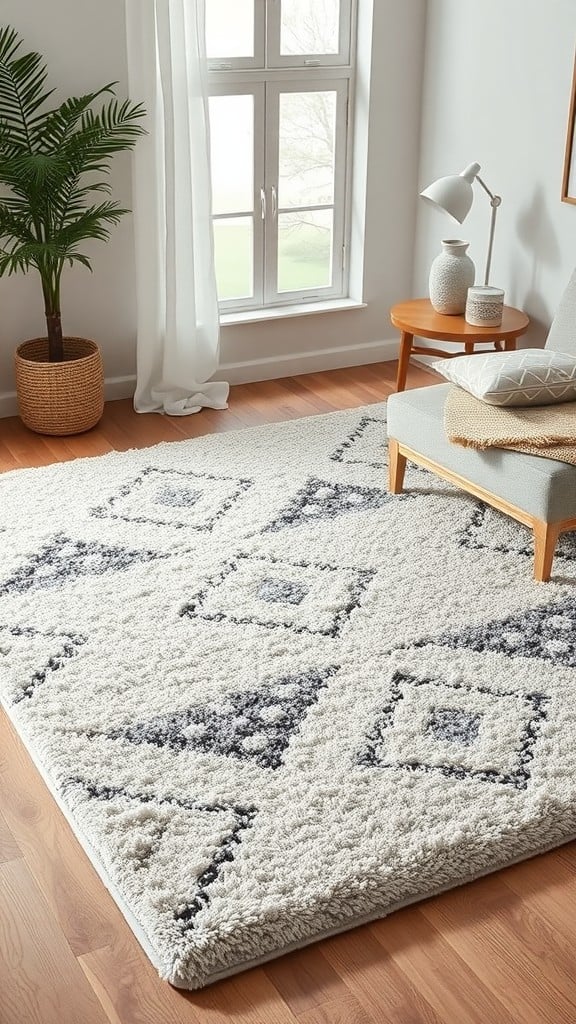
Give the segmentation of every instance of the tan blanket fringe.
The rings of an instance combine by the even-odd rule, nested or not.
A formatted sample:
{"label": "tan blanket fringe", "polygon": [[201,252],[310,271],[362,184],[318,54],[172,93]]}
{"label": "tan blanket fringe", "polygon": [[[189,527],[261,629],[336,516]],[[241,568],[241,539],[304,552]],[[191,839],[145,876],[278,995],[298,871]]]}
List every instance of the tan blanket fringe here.
{"label": "tan blanket fringe", "polygon": [[445,405],[444,418],[447,437],[451,442],[478,450],[483,450],[493,447],[503,448],[553,459],[576,465],[576,402],[530,408],[506,408],[489,405],[477,399],[459,387],[454,386],[449,391]]}

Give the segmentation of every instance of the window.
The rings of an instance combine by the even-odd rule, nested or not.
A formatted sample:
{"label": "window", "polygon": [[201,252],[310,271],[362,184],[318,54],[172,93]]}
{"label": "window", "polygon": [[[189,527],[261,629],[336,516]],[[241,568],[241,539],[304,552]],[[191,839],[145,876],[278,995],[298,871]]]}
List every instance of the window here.
{"label": "window", "polygon": [[219,300],[223,313],[343,297],[347,294],[346,265],[348,170],[351,132],[349,115],[353,70],[352,46],[353,0],[208,0],[206,20],[206,38],[209,67],[209,98],[215,253]]}

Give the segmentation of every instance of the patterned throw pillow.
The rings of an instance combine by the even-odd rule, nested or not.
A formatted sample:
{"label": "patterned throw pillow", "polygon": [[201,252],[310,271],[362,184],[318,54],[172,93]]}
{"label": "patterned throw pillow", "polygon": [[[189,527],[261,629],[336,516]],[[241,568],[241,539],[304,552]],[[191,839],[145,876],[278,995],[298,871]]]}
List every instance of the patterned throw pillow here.
{"label": "patterned throw pillow", "polygon": [[525,349],[512,352],[494,352],[444,359],[431,364],[435,370],[447,379],[486,403],[501,406],[529,406],[546,405],[576,400],[576,358],[567,354],[539,349]]}

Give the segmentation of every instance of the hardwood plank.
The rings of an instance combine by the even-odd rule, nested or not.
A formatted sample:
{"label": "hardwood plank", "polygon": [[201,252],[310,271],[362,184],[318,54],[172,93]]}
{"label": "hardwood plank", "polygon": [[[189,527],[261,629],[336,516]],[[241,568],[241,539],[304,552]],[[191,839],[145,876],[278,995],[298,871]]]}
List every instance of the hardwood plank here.
{"label": "hardwood plank", "polygon": [[0,976],[2,980],[0,998],[0,1017],[3,1024],[85,1024],[107,1024],[107,1018],[52,916],[33,878],[22,860],[15,860],[0,866],[0,889],[2,893],[2,913],[0,917]]}
{"label": "hardwood plank", "polygon": [[17,842],[28,867],[69,944],[76,954],[108,943],[121,916],[112,898],[104,887],[33,765],[31,759],[4,714],[0,710],[0,748],[2,755],[0,766],[0,810]]}
{"label": "hardwood plank", "polygon": [[17,459],[12,453],[4,442],[1,440],[2,432],[0,426],[0,472],[11,470],[9,469],[21,468],[21,465]]}
{"label": "hardwood plank", "polygon": [[295,1018],[262,968],[256,968],[200,991],[188,994],[186,998],[199,1014],[199,1020],[211,1024],[279,1024],[295,1024]]}
{"label": "hardwood plank", "polygon": [[368,1015],[351,996],[342,996],[336,1000],[317,1006],[310,1010],[305,1011],[297,1016],[298,1024],[372,1024],[378,1019]]}
{"label": "hardwood plank", "polygon": [[462,1024],[486,1024],[491,1021],[501,1024],[515,1024],[517,1018],[510,1015],[500,1001],[483,984],[481,980],[457,954],[438,931],[424,917],[417,907],[405,909],[400,915],[393,914],[382,921],[374,922],[370,929],[385,950],[443,1021],[449,1022],[457,1020]]}
{"label": "hardwood plank", "polygon": [[29,467],[47,465],[57,461],[56,457],[51,453],[45,442],[44,438],[28,430],[18,418],[5,418],[0,421],[0,436],[4,446],[8,449],[11,459],[15,461],[19,467]]}
{"label": "hardwood plank", "polygon": [[97,457],[108,453],[113,450],[113,447],[104,435],[97,427],[90,431],[83,435],[72,436],[67,438],[67,446],[70,450],[74,458],[83,457]]}
{"label": "hardwood plank", "polygon": [[366,374],[358,375],[354,369],[343,371],[340,376],[340,381],[343,386],[347,387],[354,396],[357,397],[360,403],[369,405],[378,402],[384,401],[389,393],[389,387],[381,380],[370,379]]}
{"label": "hardwood plank", "polygon": [[438,899],[429,900],[421,905],[421,912],[428,921],[441,932],[460,957],[505,1006],[510,1014],[523,1024],[556,1024],[560,1021],[576,1020],[576,984],[572,976],[567,978],[555,960],[557,949],[555,943],[549,953],[534,921],[522,923],[522,933],[518,935],[517,898],[501,882],[498,876],[491,876],[455,890]]}
{"label": "hardwood plank", "polygon": [[193,1006],[187,1002],[186,995],[161,980],[156,971],[139,945],[122,923],[115,932],[111,944],[81,955],[78,959],[86,978],[96,994],[111,1024],[187,1024],[202,1024],[202,1019]]}
{"label": "hardwood plank", "polygon": [[77,958],[87,980],[95,994],[103,1009],[109,1024],[127,1024],[118,1015],[105,987],[101,984],[100,979],[97,974],[92,968],[90,961],[91,954],[86,954]]}
{"label": "hardwood plank", "polygon": [[366,1014],[379,1024],[455,1024],[454,1020],[445,1023],[435,1012],[420,991],[385,952],[369,928],[365,926],[342,934],[324,942],[322,948],[325,957],[334,968]]}
{"label": "hardwood plank", "polygon": [[569,854],[570,846],[576,854],[576,844],[572,843],[567,847],[525,861],[506,870],[502,875],[505,884],[521,899],[524,904],[546,921],[546,923],[569,940],[573,941],[576,916],[576,906],[575,865],[566,860],[564,855]]}
{"label": "hardwood plank", "polygon": [[298,396],[303,406],[307,411],[304,415],[312,415],[318,413],[337,411],[337,404],[329,401],[326,397],[319,396],[309,384],[306,377],[290,377],[281,379],[278,383],[282,388],[290,394]]}
{"label": "hardwood plank", "polygon": [[231,978],[197,992],[188,992],[174,988],[160,979],[145,954],[127,931],[120,927],[115,935],[113,944],[80,956],[82,966],[108,1012],[113,1024],[118,1020],[123,1024],[203,1024],[269,1024],[295,1024],[293,1016],[261,969],[250,970],[238,978]]}
{"label": "hardwood plank", "polygon": [[321,1004],[336,1000],[340,997],[347,995],[346,988],[338,974],[328,962],[324,956],[320,946],[313,946],[272,961],[264,967],[264,971],[295,1016]]}
{"label": "hardwood plank", "polygon": [[0,864],[22,857],[22,853],[11,830],[2,814],[0,812]]}
{"label": "hardwood plank", "polygon": [[[109,403],[107,407],[108,421],[120,428],[127,434],[131,447],[142,448],[156,444],[162,441],[180,440],[179,433],[170,418],[159,414],[141,414],[135,413],[131,401],[124,400]],[[196,419],[196,416],[192,416],[187,419]]]}

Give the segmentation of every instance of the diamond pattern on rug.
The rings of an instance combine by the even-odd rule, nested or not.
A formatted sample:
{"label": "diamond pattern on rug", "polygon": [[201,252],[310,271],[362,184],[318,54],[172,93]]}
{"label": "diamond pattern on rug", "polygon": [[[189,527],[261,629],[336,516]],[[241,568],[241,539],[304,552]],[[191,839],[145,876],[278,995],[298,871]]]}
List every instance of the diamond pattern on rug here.
{"label": "diamond pattern on rug", "polygon": [[[380,417],[365,415],[360,420],[356,427],[336,449],[330,456],[330,460],[347,465],[361,465],[380,470],[388,469],[388,449],[385,417]],[[408,471],[429,477],[432,482],[433,478],[428,471],[414,463],[408,462]]]}
{"label": "diamond pattern on rug", "polygon": [[43,684],[49,675],[63,667],[67,660],[75,656],[79,647],[86,643],[86,638],[80,635],[39,631],[31,627],[9,626],[0,626],[0,675],[4,670],[7,674],[12,662],[16,659],[26,666],[25,670],[20,669],[13,691],[12,703],[15,704],[33,695],[37,687]]}
{"label": "diamond pattern on rug", "polygon": [[246,479],[203,473],[147,467],[137,477],[126,483],[102,505],[92,509],[92,515],[101,518],[119,519],[128,522],[206,531],[211,531],[222,516],[229,511],[246,490],[253,486],[253,482]]}
{"label": "diamond pattern on rug", "polygon": [[264,684],[257,689],[226,694],[204,706],[194,706],[169,714],[157,716],[105,734],[110,739],[123,739],[136,744],[146,743],[176,751],[193,750],[233,757],[243,761],[255,761],[260,767],[276,769],[282,765],[284,754],[294,734],[299,728],[309,709],[317,701],[319,694],[337,670],[337,665],[323,670],[312,670],[282,677]]}
{"label": "diamond pattern on rug", "polygon": [[451,779],[503,784],[525,791],[531,778],[530,768],[541,723],[546,717],[547,698],[544,694],[508,691],[462,683],[456,684],[439,679],[420,678],[397,671],[392,681],[389,699],[382,709],[357,758],[358,764],[371,768],[399,769],[425,773],[437,772]]}
{"label": "diamond pattern on rug", "polygon": [[[194,928],[196,916],[209,904],[211,887],[234,857],[242,838],[243,831],[251,827],[257,811],[253,806],[245,807],[228,803],[208,803],[146,793],[133,793],[124,788],[99,785],[75,777],[66,784],[64,792],[76,799],[83,799],[88,821],[98,819],[100,824],[104,821],[107,846],[121,855],[126,869],[131,872],[137,884],[140,876],[147,875],[141,882],[147,891],[147,898],[158,904],[162,904],[166,872],[170,874],[169,890],[176,888],[182,897],[171,913],[174,926],[181,933]],[[175,848],[185,850],[181,865],[175,864],[170,851]]]}
{"label": "diamond pattern on rug", "polygon": [[345,464],[354,464],[366,465],[378,469],[385,468],[388,464],[386,421],[384,417],[377,417],[365,415],[360,420],[357,426],[330,456],[331,460]]}
{"label": "diamond pattern on rug", "polygon": [[101,576],[111,571],[123,571],[138,563],[143,563],[170,556],[147,550],[131,550],[118,546],[110,546],[94,541],[73,540],[63,533],[59,533],[46,543],[20,567],[13,574],[9,579],[0,584],[0,596],[37,589],[59,587],[82,576],[91,575]]}
{"label": "diamond pattern on rug", "polygon": [[518,612],[503,619],[490,621],[478,627],[464,627],[459,630],[415,642],[410,647],[422,647],[432,644],[456,649],[465,648],[481,653],[496,652],[512,658],[531,658],[540,659],[570,668],[576,667],[576,599],[569,598],[563,601]]}
{"label": "diamond pattern on rug", "polygon": [[402,500],[403,496],[392,496],[386,491],[377,488],[331,482],[311,477],[279,516],[265,528],[263,532],[277,532],[287,527],[294,527],[334,518],[347,513],[379,509],[391,501]]}
{"label": "diamond pattern on rug", "polygon": [[[487,550],[500,553],[526,556],[532,559],[534,555],[534,545],[532,536],[527,530],[509,517],[479,501],[460,534],[459,543],[461,547],[473,550]],[[561,534],[556,547],[554,557],[569,560],[576,560],[576,531]]]}
{"label": "diamond pattern on rug", "polygon": [[371,570],[306,562],[294,562],[269,556],[239,554],[236,558],[226,563],[218,576],[213,579],[181,609],[180,615],[191,618],[199,617],[217,622],[226,620],[238,624],[249,624],[271,628],[284,627],[295,631],[334,637],[339,635],[355,609],[360,603],[364,593],[375,572]]}

